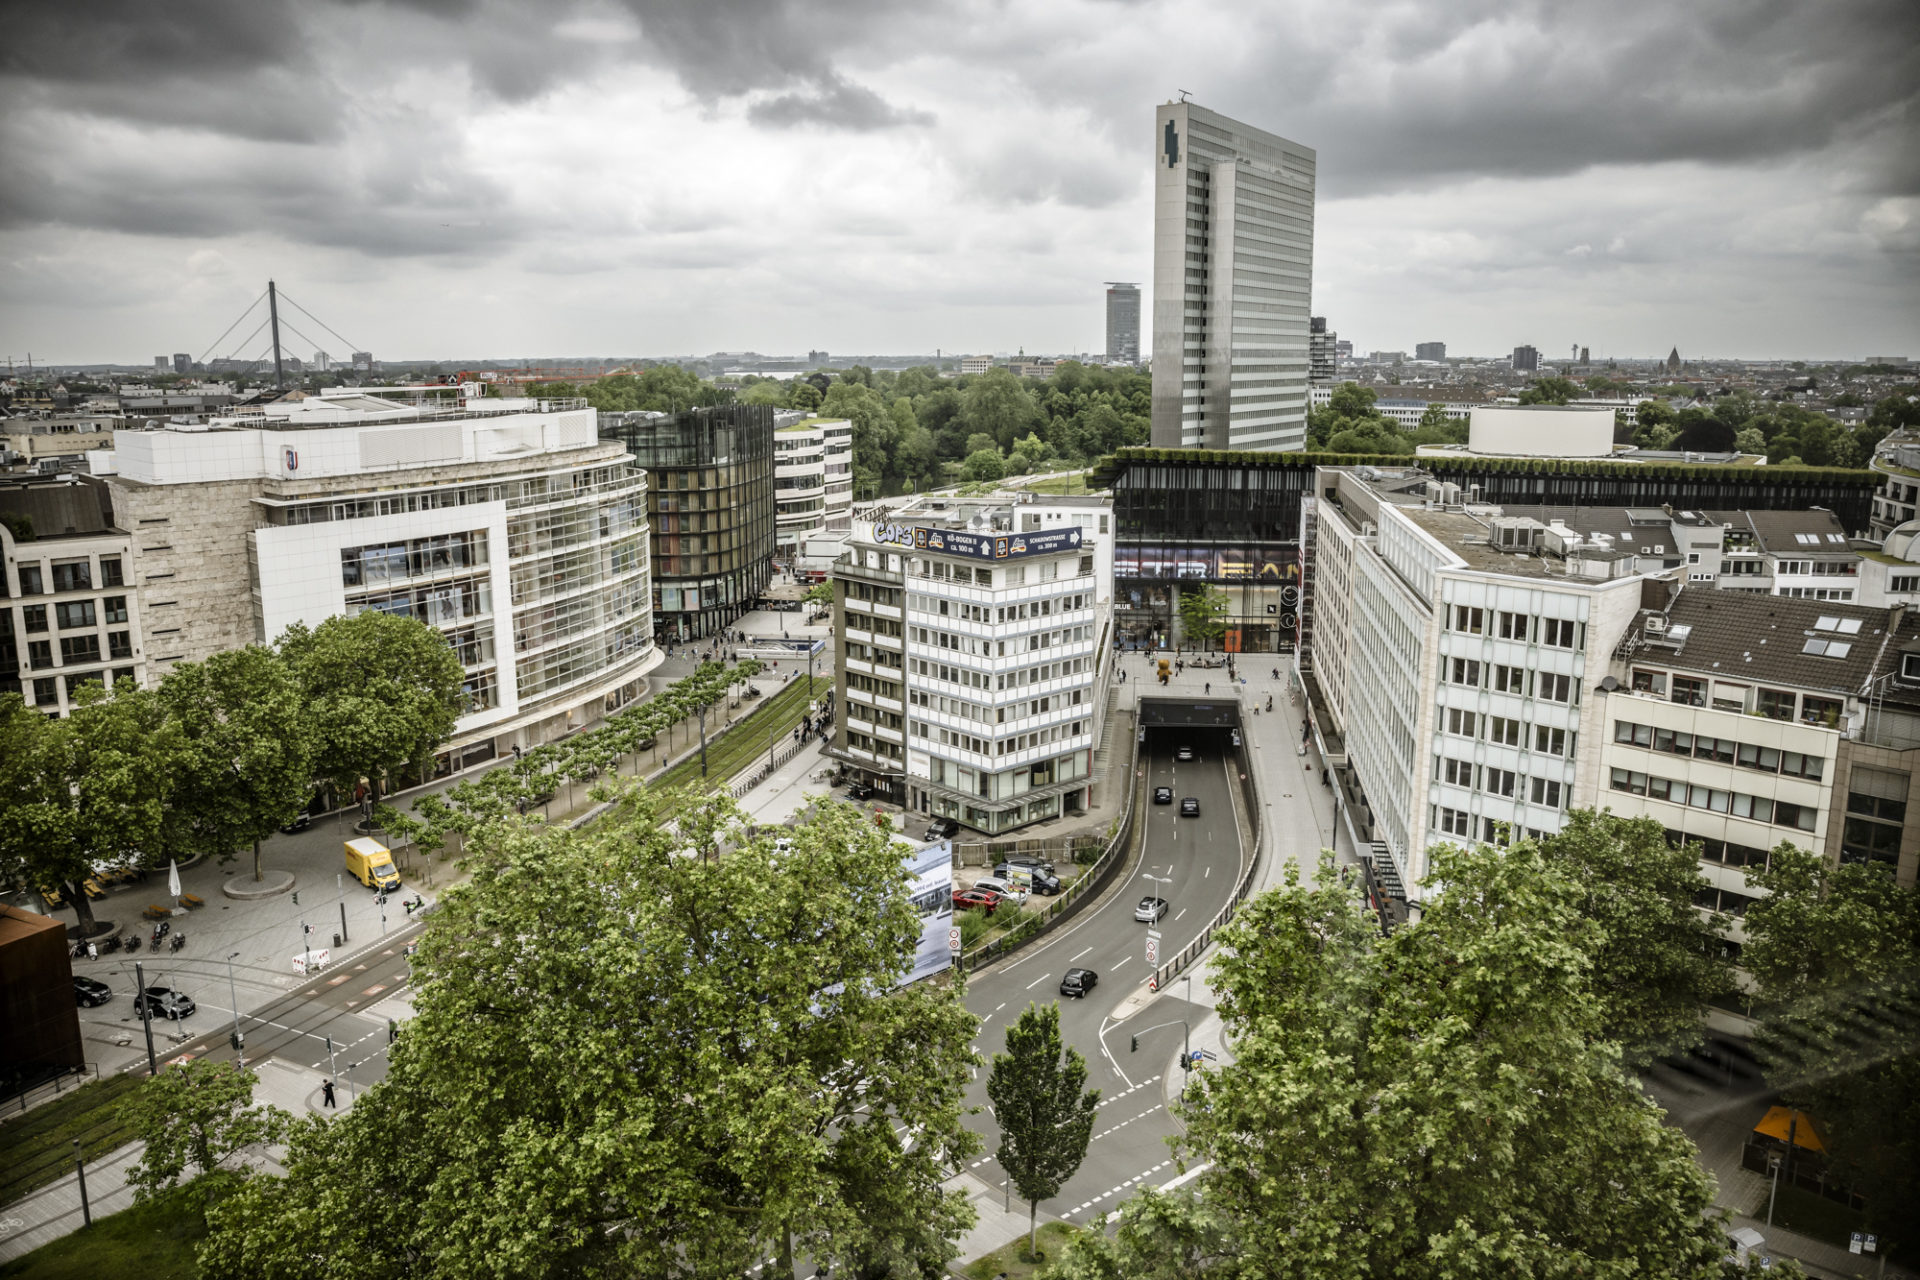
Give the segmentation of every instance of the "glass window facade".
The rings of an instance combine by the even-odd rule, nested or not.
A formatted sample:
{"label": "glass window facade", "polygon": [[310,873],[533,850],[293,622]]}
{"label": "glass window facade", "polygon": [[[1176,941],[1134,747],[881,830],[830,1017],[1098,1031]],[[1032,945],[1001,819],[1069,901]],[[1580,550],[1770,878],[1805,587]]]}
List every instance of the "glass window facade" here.
{"label": "glass window facade", "polygon": [[774,410],[769,406],[730,405],[689,410],[674,414],[610,413],[600,416],[600,436],[621,443],[650,474],[647,498],[650,519],[655,626],[661,640],[677,641],[714,635],[746,612],[769,585],[776,538],[776,503],[774,483]]}

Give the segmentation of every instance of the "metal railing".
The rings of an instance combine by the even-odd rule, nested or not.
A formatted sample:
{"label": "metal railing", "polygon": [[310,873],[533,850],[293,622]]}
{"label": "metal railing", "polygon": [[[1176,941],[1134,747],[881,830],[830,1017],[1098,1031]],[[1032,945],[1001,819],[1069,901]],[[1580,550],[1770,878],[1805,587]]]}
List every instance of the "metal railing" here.
{"label": "metal railing", "polygon": [[34,1103],[79,1087],[83,1084],[100,1078],[99,1063],[86,1062],[56,1074],[35,1084],[16,1089],[0,1098],[0,1111],[13,1110],[17,1102],[19,1111],[26,1112]]}
{"label": "metal railing", "polygon": [[970,973],[1041,936],[1072,914],[1099,891],[1114,869],[1126,860],[1132,836],[1136,796],[1145,783],[1135,776],[1138,758],[1138,734],[1134,732],[1125,771],[1129,781],[1125,803],[1112,834],[1105,842],[1102,851],[1085,873],[1041,911],[1018,922],[1008,934],[962,954],[961,963]]}

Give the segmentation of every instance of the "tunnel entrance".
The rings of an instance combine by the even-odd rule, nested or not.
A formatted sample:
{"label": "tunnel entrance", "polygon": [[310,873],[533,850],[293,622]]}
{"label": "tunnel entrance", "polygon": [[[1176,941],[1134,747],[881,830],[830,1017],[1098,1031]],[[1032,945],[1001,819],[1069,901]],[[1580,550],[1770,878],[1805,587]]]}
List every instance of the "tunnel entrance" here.
{"label": "tunnel entrance", "polygon": [[1223,730],[1241,727],[1242,723],[1240,705],[1236,699],[1198,699],[1147,696],[1140,698],[1138,708],[1138,724],[1143,729],[1152,729]]}

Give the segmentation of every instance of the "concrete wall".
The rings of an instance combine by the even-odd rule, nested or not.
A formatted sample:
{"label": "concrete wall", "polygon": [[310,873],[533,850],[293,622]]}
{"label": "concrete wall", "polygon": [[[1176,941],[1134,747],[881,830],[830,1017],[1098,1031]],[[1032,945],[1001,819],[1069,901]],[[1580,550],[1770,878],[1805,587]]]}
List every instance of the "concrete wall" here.
{"label": "concrete wall", "polygon": [[1571,406],[1533,406],[1483,405],[1471,409],[1468,448],[1473,453],[1551,457],[1606,457],[1612,452],[1615,417],[1612,409]]}

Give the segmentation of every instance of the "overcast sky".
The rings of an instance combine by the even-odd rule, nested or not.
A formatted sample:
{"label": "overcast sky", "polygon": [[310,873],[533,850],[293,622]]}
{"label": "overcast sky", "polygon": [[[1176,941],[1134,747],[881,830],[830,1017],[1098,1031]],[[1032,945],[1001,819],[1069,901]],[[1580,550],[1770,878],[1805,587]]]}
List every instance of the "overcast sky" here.
{"label": "overcast sky", "polygon": [[[1154,105],[1188,89],[1199,103],[1316,148],[1320,162],[1313,309],[1364,351],[1443,340],[1455,354],[1589,345],[1596,355],[1920,356],[1920,5],[1913,0],[1700,0],[1178,3],[667,0],[86,0],[8,5],[0,40],[0,355],[70,362],[257,353],[214,343],[270,276],[352,343],[391,359],[577,354],[1073,351],[1103,346],[1103,280],[1150,281]],[[295,313],[294,354],[343,344]]]}

